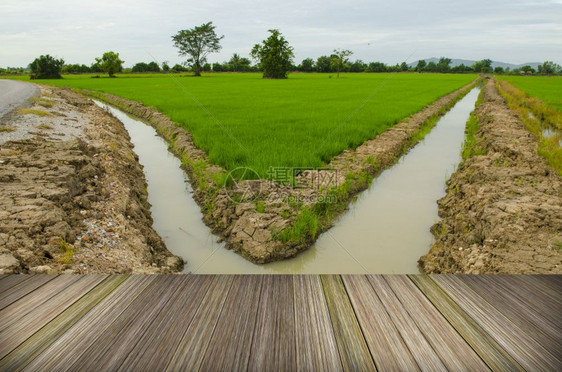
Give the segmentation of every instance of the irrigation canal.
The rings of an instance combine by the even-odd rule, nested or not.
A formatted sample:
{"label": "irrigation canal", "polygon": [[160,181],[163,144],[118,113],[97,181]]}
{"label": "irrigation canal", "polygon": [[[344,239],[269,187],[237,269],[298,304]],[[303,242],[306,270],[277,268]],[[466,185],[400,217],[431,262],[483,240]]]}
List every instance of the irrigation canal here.
{"label": "irrigation canal", "polygon": [[[144,170],[148,185],[148,192],[155,230],[162,236],[170,252],[187,259],[186,272],[216,274],[252,273],[355,274],[375,273],[384,274],[412,274],[418,272],[417,259],[429,250],[433,239],[429,229],[438,219],[436,201],[445,195],[445,181],[455,170],[461,160],[460,153],[464,135],[465,124],[479,94],[479,88],[475,88],[442,117],[431,132],[393,167],[385,171],[375,179],[369,189],[363,192],[331,229],[321,235],[314,246],[292,259],[263,265],[255,265],[230,250],[223,249],[223,243],[217,243],[217,238],[202,221],[201,210],[192,197],[192,190],[185,174],[180,167],[180,161],[168,151],[166,142],[158,136],[153,128],[112,107],[107,107],[126,127]],[[103,103],[96,102],[99,106],[106,107]]]}

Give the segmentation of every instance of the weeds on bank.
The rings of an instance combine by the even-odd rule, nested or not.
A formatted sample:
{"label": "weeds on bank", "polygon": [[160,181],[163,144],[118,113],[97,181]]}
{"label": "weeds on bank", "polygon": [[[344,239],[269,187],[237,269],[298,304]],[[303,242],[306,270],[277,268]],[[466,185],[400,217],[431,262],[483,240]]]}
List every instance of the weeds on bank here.
{"label": "weeds on bank", "polygon": [[[479,142],[476,136],[477,133],[480,129],[480,123],[474,111],[472,111],[466,124],[465,131],[465,139],[462,145],[461,155],[463,160],[465,160],[473,156],[480,155],[484,155],[486,151]],[[475,109],[479,107],[483,100],[482,93],[481,91],[475,104]]]}
{"label": "weeds on bank", "polygon": [[63,264],[71,264],[74,255],[73,251],[74,247],[66,242],[64,238],[60,237],[59,242],[59,248],[60,248],[62,252],[62,256],[58,259],[59,262]]}
{"label": "weeds on bank", "polygon": [[37,103],[37,104],[46,108],[52,108],[55,104],[55,102],[51,100],[44,98],[33,98],[32,101]]}
{"label": "weeds on bank", "polygon": [[[555,169],[558,174],[562,176],[562,149],[559,142],[562,141],[562,113],[555,109],[549,107],[537,99],[530,97],[524,92],[516,88],[506,81],[498,81],[497,86],[500,94],[505,98],[509,108],[518,114],[526,128],[538,138],[538,146],[537,150],[538,154],[546,160],[549,165]],[[556,134],[550,137],[545,137],[542,132],[546,129],[554,130]]]}
{"label": "weeds on bank", "polygon": [[0,126],[0,133],[3,132],[12,132],[16,130],[16,128],[12,127],[4,126]]}
{"label": "weeds on bank", "polygon": [[54,116],[50,113],[42,110],[26,108],[27,109],[20,109],[19,108],[18,113],[22,115],[30,114],[39,116],[43,117],[50,116]]}

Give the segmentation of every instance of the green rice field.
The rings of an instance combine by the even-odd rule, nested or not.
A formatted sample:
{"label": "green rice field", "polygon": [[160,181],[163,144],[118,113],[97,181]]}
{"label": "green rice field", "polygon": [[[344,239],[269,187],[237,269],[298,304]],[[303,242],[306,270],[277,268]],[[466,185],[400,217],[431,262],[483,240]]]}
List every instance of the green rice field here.
{"label": "green rice field", "polygon": [[498,76],[499,79],[508,81],[518,88],[524,91],[530,96],[538,99],[547,105],[562,112],[562,77],[552,76]]}
{"label": "green rice field", "polygon": [[242,166],[250,167],[266,178],[269,167],[320,167],[329,162],[331,158],[348,148],[354,148],[444,95],[464,86],[475,79],[477,75],[441,74],[344,74],[339,78],[326,74],[292,74],[287,80],[263,80],[260,74],[207,74],[199,78],[169,74],[121,75],[117,78],[92,78],[88,75],[66,76],[61,80],[34,81],[41,83],[103,91],[152,106],[182,125],[192,133],[196,145],[207,152],[212,162],[230,170]]}

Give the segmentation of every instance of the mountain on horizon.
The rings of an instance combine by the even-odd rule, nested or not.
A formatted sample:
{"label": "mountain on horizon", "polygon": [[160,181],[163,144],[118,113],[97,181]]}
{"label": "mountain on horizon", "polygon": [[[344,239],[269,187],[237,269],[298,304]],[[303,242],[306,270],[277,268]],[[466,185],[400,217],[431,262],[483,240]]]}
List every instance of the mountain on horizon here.
{"label": "mountain on horizon", "polygon": [[[520,68],[526,65],[530,66],[535,70],[539,67],[537,66],[543,64],[540,62],[532,62],[520,64],[514,64],[496,61],[492,61],[492,68],[501,67],[505,69],[509,67],[511,70]],[[463,64],[467,66],[472,66],[477,60],[456,59],[452,59],[450,66],[453,67]],[[437,64],[440,58],[433,57],[425,59],[426,63],[433,62]],[[409,67],[415,67],[419,61],[414,62],[409,64]]]}

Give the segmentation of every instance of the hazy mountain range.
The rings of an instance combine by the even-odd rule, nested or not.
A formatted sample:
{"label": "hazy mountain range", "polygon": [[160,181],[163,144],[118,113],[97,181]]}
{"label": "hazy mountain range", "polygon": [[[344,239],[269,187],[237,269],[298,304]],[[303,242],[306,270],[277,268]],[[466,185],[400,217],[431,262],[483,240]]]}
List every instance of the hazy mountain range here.
{"label": "hazy mountain range", "polygon": [[[542,62],[532,62],[520,64],[514,64],[496,61],[492,61],[492,68],[498,67],[507,68],[509,67],[511,70],[523,67],[523,66],[528,65],[536,70],[538,65],[542,64]],[[473,60],[459,59],[452,59],[450,66],[453,67],[463,64],[467,66],[471,66],[478,61]],[[440,59],[433,57],[425,59],[426,63],[433,62],[437,64]],[[409,64],[410,67],[415,67],[419,61],[414,62]]]}

